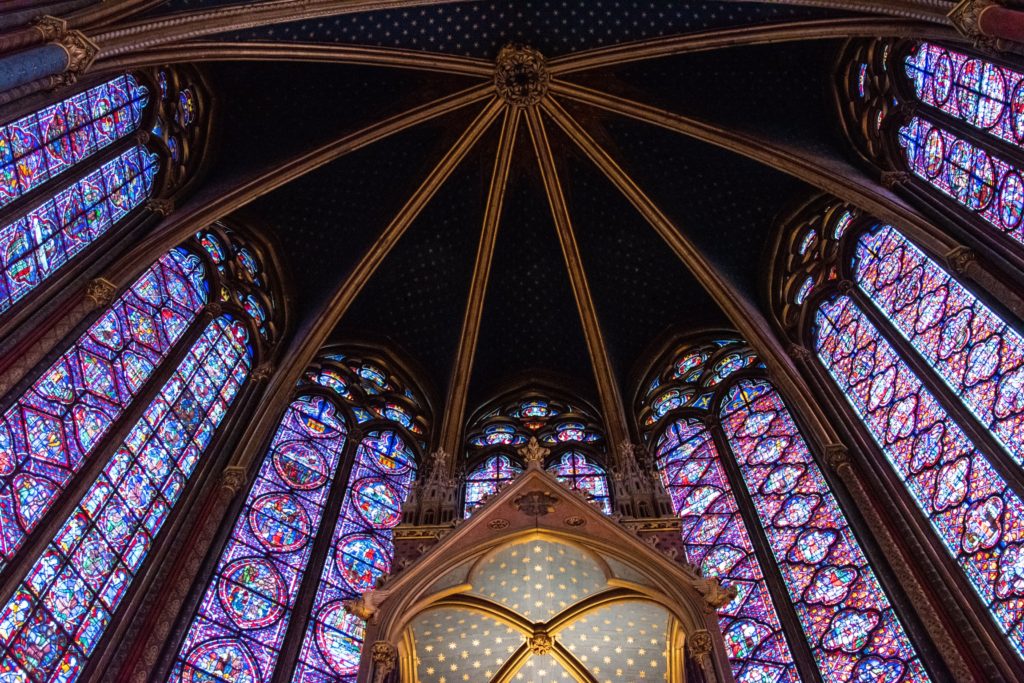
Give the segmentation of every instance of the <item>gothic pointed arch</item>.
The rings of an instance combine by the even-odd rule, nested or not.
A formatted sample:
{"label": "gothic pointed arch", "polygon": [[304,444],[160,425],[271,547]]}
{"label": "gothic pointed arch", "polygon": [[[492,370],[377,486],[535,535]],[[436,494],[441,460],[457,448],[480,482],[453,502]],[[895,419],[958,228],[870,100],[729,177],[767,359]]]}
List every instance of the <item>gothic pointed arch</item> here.
{"label": "gothic pointed arch", "polygon": [[[276,321],[260,320],[236,300],[214,301],[212,293],[253,286],[272,313],[276,275],[268,275],[241,232],[232,232],[219,261],[210,252],[214,232],[226,236],[226,228],[219,226],[202,232],[160,258],[130,286],[48,367],[38,373],[29,388],[4,398],[2,449],[6,469],[0,482],[4,546],[2,576],[19,580],[3,599],[0,618],[6,626],[0,645],[11,671],[35,675],[61,674],[71,680],[82,676],[137,579],[148,570],[147,560],[168,538],[160,532],[206,463],[225,417],[236,409],[254,367],[269,354],[270,345],[259,329],[277,326]],[[254,285],[243,278],[240,251],[248,250],[262,283]]]}
{"label": "gothic pointed arch", "polygon": [[682,340],[659,358],[642,384],[637,421],[682,525],[683,543],[688,561],[739,592],[718,613],[735,678],[768,675],[780,680],[842,680],[899,678],[929,680],[929,674],[901,616],[897,612],[791,411],[749,345],[731,333],[709,332]]}
{"label": "gothic pointed arch", "polygon": [[283,675],[301,677],[354,673],[360,658],[362,625],[343,610],[343,603],[370,589],[390,572],[393,554],[392,529],[402,518],[402,508],[422,464],[429,424],[423,410],[420,390],[387,365],[379,354],[364,355],[345,346],[325,349],[303,375],[258,468],[228,538],[217,551],[217,560],[193,615],[187,615],[182,637],[168,666],[170,679],[244,674],[254,681],[269,681]]}
{"label": "gothic pointed arch", "polygon": [[0,127],[0,307],[0,316],[13,307],[29,305],[41,284],[56,282],[78,267],[84,252],[95,253],[95,244],[114,244],[135,233],[151,213],[167,214],[182,194],[189,191],[204,163],[209,137],[210,98],[201,74],[192,67],[178,66],[135,71],[84,86],[75,93],[36,109],[17,112]]}
{"label": "gothic pointed arch", "polygon": [[964,598],[977,601],[989,618],[981,627],[991,629],[1020,656],[1013,571],[1022,541],[1016,533],[1021,509],[1018,396],[1024,341],[1017,321],[991,303],[986,294],[959,280],[931,254],[892,227],[833,198],[818,195],[782,224],[771,273],[771,296],[777,324],[792,341],[811,350],[812,361],[842,397],[840,401],[863,428],[878,451],[886,478],[919,516],[929,540],[965,589]]}
{"label": "gothic pointed arch", "polygon": [[524,470],[531,457],[540,459],[543,466],[565,483],[599,507],[606,515],[612,512],[608,475],[609,465],[606,438],[596,411],[586,401],[542,388],[526,388],[502,395],[478,410],[469,423],[464,464],[465,479],[463,509],[466,516]]}

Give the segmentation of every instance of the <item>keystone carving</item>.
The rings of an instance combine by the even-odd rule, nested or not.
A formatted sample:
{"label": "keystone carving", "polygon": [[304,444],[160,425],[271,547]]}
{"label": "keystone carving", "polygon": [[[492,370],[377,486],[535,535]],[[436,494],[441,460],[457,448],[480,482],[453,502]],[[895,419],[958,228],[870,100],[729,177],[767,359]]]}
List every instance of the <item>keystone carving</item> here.
{"label": "keystone carving", "polygon": [[494,82],[498,95],[508,104],[518,107],[529,107],[537,104],[547,92],[551,78],[546,66],[546,62],[542,54],[534,48],[518,45],[506,45],[499,53],[496,62]]}

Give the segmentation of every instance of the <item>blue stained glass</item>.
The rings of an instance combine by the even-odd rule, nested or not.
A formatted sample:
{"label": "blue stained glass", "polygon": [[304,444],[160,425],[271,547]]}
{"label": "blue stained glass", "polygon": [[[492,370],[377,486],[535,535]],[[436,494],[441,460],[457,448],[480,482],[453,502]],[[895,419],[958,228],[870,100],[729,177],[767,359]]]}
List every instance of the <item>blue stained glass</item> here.
{"label": "blue stained glass", "polygon": [[357,672],[363,634],[363,624],[359,619],[345,612],[343,602],[371,589],[378,578],[389,572],[393,553],[391,529],[400,522],[402,504],[409,492],[416,473],[415,461],[408,446],[398,434],[390,431],[370,432],[358,447],[350,479],[319,586],[292,680],[298,682],[345,679]]}
{"label": "blue stained glass", "polygon": [[119,447],[80,502],[35,563],[0,614],[0,678],[14,680],[76,681],[111,620],[171,510],[179,499],[215,431],[248,376],[251,358],[244,325],[226,315],[211,321]]}
{"label": "blue stained glass", "polygon": [[321,526],[324,510],[346,441],[347,429],[331,403],[321,397],[300,397],[289,406],[219,560],[213,576],[183,642],[171,674],[171,680],[231,680],[270,681],[318,530]]}
{"label": "blue stained glass", "polygon": [[504,455],[494,455],[473,469],[466,477],[465,496],[465,516],[468,517],[476,507],[480,505],[485,499],[497,492],[500,488],[520,474],[523,470]]}
{"label": "blue stained glass", "polygon": [[139,84],[133,76],[125,74],[0,127],[0,209],[33,189],[58,176],[68,169],[136,129],[148,101],[148,90]]}
{"label": "blue stained glass", "polygon": [[604,469],[589,460],[584,454],[575,452],[568,452],[557,462],[551,464],[548,468],[559,480],[574,490],[584,493],[591,502],[597,503],[604,514],[611,515],[611,507],[607,477]]}
{"label": "blue stained glass", "polygon": [[5,311],[78,254],[149,197],[159,164],[157,155],[149,152],[141,145],[129,149],[29,211],[0,230],[0,312]]}
{"label": "blue stained glass", "polygon": [[163,256],[123,293],[95,323],[28,388],[0,419],[0,563],[6,565],[98,443],[131,402],[205,304],[207,286],[201,261],[195,255],[177,247]]}

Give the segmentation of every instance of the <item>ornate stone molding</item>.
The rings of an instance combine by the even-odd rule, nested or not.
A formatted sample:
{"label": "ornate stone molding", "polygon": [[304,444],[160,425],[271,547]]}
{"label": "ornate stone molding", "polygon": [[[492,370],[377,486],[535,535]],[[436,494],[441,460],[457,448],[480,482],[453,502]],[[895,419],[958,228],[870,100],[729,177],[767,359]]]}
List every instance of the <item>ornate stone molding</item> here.
{"label": "ornate stone molding", "polygon": [[245,484],[247,479],[245,467],[240,466],[230,466],[225,468],[221,474],[220,481],[221,489],[233,496],[239,492]]}
{"label": "ornate stone molding", "polygon": [[68,63],[65,69],[67,73],[79,76],[87,70],[95,60],[100,50],[99,46],[79,31],[70,31],[61,36],[57,42],[64,49],[68,56]]}
{"label": "ornate stone molding", "polygon": [[95,308],[107,307],[114,299],[118,291],[116,285],[107,279],[100,277],[92,280],[86,285],[85,292],[86,298],[92,303]]}
{"label": "ornate stone molding", "polygon": [[546,65],[546,60],[540,52],[533,48],[525,46],[511,44],[503,47],[499,53],[496,62],[494,82],[497,93],[508,104],[519,107],[529,107],[537,104],[547,92],[551,77]]}
{"label": "ornate stone molding", "polygon": [[555,511],[554,510],[560,499],[546,492],[538,490],[534,490],[516,498],[513,502],[514,507],[525,514],[532,516],[544,516]]}
{"label": "ornate stone molding", "polygon": [[972,263],[976,261],[977,257],[976,253],[970,248],[961,245],[950,250],[945,256],[946,262],[949,266],[957,275],[964,275]]}
{"label": "ornate stone molding", "polygon": [[980,19],[983,12],[988,8],[1002,5],[992,0],[961,0],[947,15],[952,25],[963,35],[971,40],[976,47],[991,50],[997,49],[997,39],[984,33],[981,28]]}
{"label": "ornate stone molding", "polygon": [[713,577],[699,580],[695,584],[696,589],[701,593],[708,607],[712,610],[717,610],[730,602],[736,598],[738,592],[736,586],[732,585],[725,587],[718,578]]}
{"label": "ornate stone molding", "polygon": [[36,20],[32,26],[38,31],[43,41],[48,42],[59,41],[67,32],[67,21],[50,15],[44,15]]}
{"label": "ornate stone molding", "polygon": [[373,643],[371,650],[371,656],[374,666],[374,683],[382,683],[384,680],[394,669],[398,659],[398,650],[393,644],[387,641],[377,641]]}

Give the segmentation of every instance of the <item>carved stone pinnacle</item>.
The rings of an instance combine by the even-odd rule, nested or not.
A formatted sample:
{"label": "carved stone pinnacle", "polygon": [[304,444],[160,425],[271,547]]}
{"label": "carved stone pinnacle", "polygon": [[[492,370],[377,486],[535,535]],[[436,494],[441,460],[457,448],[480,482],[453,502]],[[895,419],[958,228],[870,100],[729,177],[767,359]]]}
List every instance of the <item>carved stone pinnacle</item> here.
{"label": "carved stone pinnacle", "polygon": [[220,482],[221,488],[231,495],[236,494],[246,484],[246,471],[244,467],[240,466],[230,466],[225,468],[221,474]]}
{"label": "carved stone pinnacle", "polygon": [[962,276],[968,268],[970,264],[976,260],[976,253],[968,247],[962,246],[958,246],[948,252],[945,256],[946,262],[955,273]]}
{"label": "carved stone pinnacle", "polygon": [[67,21],[50,15],[45,15],[40,17],[34,22],[33,26],[40,34],[43,41],[49,42],[56,41],[64,36],[67,31]]}
{"label": "carved stone pinnacle", "polygon": [[99,52],[99,46],[79,31],[69,31],[57,41],[64,49],[68,56],[68,61],[65,71],[78,75],[82,74],[91,66]]}
{"label": "carved stone pinnacle", "polygon": [[497,58],[494,79],[495,88],[499,96],[508,104],[518,107],[529,107],[537,104],[547,92],[551,78],[546,66],[546,61],[541,53],[532,47],[510,44],[502,48]]}
{"label": "carved stone pinnacle", "polygon": [[687,641],[689,653],[692,658],[700,660],[712,653],[713,643],[711,635],[708,631],[702,629],[689,634]]}
{"label": "carved stone pinnacle", "polygon": [[97,278],[90,281],[86,286],[85,295],[93,304],[96,308],[108,306],[114,299],[117,292],[117,287],[111,282],[104,278]]}

